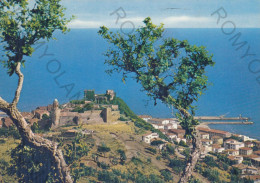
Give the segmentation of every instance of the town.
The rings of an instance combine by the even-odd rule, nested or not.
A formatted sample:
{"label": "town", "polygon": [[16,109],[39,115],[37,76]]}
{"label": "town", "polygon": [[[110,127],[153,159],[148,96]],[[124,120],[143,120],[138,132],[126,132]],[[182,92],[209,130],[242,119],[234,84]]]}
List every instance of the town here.
{"label": "town", "polygon": [[[56,133],[59,133],[61,128],[71,126],[74,128],[63,130],[62,135],[72,137],[79,133],[90,135],[93,137],[97,131],[94,125],[105,125],[114,127],[115,125],[128,124],[132,121],[128,114],[122,111],[122,106],[114,101],[118,98],[113,90],[107,90],[105,94],[96,94],[94,90],[84,90],[84,100],[72,101],[65,104],[60,104],[56,98],[53,103],[46,106],[40,106],[31,112],[22,112],[22,115],[31,126],[33,128],[43,129],[47,131],[49,130]],[[212,157],[214,159],[221,155],[227,157],[232,167],[241,171],[241,178],[244,178],[260,182],[260,141],[244,135],[234,134],[224,131],[211,129],[206,125],[202,123],[196,128],[200,133],[201,140],[203,148],[202,150],[200,159],[202,160],[208,157]],[[157,118],[147,115],[139,115],[138,118],[143,120],[147,125],[151,125],[155,131],[145,130],[139,136],[131,137],[140,143],[143,148],[152,150],[154,146],[160,151],[162,151],[170,145],[174,147],[178,158],[182,159],[186,158],[184,154],[187,148],[192,148],[191,140],[185,138],[185,131],[181,126],[177,118]],[[10,128],[14,126],[13,121],[2,112],[0,115],[0,128]],[[48,138],[53,139],[53,133],[46,133],[41,134]],[[77,128],[77,126],[83,126],[88,125],[84,130]],[[132,158],[136,156],[134,151],[134,155],[128,156],[128,158]],[[162,134],[167,138],[162,138]],[[87,127],[91,127],[93,129],[88,129]]]}

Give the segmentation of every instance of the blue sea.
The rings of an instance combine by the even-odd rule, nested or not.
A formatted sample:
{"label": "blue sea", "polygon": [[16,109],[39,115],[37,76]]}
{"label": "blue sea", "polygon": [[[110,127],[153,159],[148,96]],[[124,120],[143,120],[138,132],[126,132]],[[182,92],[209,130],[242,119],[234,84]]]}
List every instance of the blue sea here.
{"label": "blue sea", "polygon": [[[29,111],[38,106],[43,106],[51,103],[56,97],[61,104],[67,102],[79,94],[82,99],[84,89],[94,89],[97,94],[105,93],[106,89],[112,89],[116,91],[117,95],[124,99],[133,111],[138,114],[147,114],[157,117],[171,117],[173,112],[171,108],[160,103],[155,107],[152,101],[146,96],[145,92],[140,91],[140,85],[129,78],[124,85],[119,74],[114,74],[110,76],[105,73],[107,67],[104,63],[105,57],[101,54],[104,53],[108,46],[97,33],[98,29],[72,29],[70,32],[64,35],[56,33],[57,40],[53,40],[48,43],[42,42],[35,46],[36,51],[31,58],[27,58],[26,66],[23,70],[25,77],[25,81],[19,106],[22,111]],[[225,130],[247,135],[260,139],[260,99],[259,95],[260,89],[260,29],[237,29],[230,35],[224,34],[232,31],[224,31],[220,28],[218,29],[166,29],[164,37],[173,37],[182,40],[186,39],[192,44],[203,45],[214,55],[215,67],[207,70],[209,80],[212,84],[201,98],[197,104],[198,108],[197,115],[212,115],[217,116],[221,115],[232,116],[236,116],[240,115],[250,117],[255,124],[246,126],[242,125],[212,125],[213,128]],[[17,82],[16,76],[8,77],[5,70],[1,66],[0,77],[0,96],[11,102]],[[239,39],[234,43],[237,37],[234,35],[240,35]],[[245,45],[241,44],[245,41]]]}

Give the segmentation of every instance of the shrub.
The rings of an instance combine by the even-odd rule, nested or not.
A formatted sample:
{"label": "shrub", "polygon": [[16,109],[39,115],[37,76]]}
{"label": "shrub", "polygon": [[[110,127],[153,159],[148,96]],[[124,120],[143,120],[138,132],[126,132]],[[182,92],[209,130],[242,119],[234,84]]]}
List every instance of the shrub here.
{"label": "shrub", "polygon": [[156,149],[151,147],[147,147],[146,150],[150,151],[151,153],[156,154],[157,152],[157,150]]}
{"label": "shrub", "polygon": [[173,179],[172,173],[168,170],[166,169],[167,170],[162,170],[161,173],[162,178],[163,177],[165,181],[169,181]]}
{"label": "shrub", "polygon": [[133,156],[131,159],[131,160],[135,165],[142,164],[143,163],[140,158]]}

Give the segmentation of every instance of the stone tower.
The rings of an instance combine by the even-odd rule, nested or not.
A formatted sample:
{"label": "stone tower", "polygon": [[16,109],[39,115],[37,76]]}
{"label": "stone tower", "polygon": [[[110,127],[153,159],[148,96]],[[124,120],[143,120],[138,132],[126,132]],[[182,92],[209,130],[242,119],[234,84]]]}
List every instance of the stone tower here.
{"label": "stone tower", "polygon": [[116,94],[115,94],[114,90],[108,90],[107,89],[106,94],[108,97],[109,102],[110,101],[113,100]]}
{"label": "stone tower", "polygon": [[59,107],[59,103],[57,99],[55,99],[53,103],[53,109],[51,113],[52,124],[52,128],[58,127],[59,125],[60,117],[60,113],[61,111]]}

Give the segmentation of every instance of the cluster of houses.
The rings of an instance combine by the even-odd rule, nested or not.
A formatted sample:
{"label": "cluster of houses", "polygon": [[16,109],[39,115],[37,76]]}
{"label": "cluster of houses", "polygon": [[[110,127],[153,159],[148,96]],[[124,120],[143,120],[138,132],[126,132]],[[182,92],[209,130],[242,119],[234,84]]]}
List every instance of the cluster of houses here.
{"label": "cluster of houses", "polygon": [[[201,158],[205,157],[209,153],[219,153],[227,155],[228,159],[232,162],[233,166],[241,170],[243,177],[248,177],[253,180],[260,180],[259,172],[260,164],[260,142],[255,139],[249,138],[248,136],[232,134],[229,132],[218,130],[200,127],[198,127],[201,137],[202,147],[203,145]],[[153,125],[154,129],[158,129],[170,139],[173,141],[178,142],[183,141],[189,145],[189,141],[184,138],[185,132],[178,124],[177,119],[163,119],[153,118],[150,116],[138,116],[147,122]],[[150,144],[154,140],[160,139],[158,134],[153,132],[142,135],[142,140],[146,143]],[[243,164],[244,160],[252,163],[251,166]]]}
{"label": "cluster of houses", "polygon": [[[229,132],[219,130],[204,128],[199,127],[198,129],[200,132],[203,149],[202,156],[205,156],[208,152],[218,153],[226,155],[228,159],[232,162],[233,166],[237,168],[241,171],[242,177],[250,178],[251,180],[260,181],[259,171],[260,165],[260,142],[255,139],[249,138],[248,136],[233,134]],[[250,162],[253,164],[249,165],[243,164],[244,161]]]}
{"label": "cluster of houses", "polygon": [[[161,118],[152,118],[151,116],[145,115],[140,115],[139,117],[146,121],[146,122],[151,124],[154,128],[159,130],[164,134],[170,139],[179,143],[180,141],[184,141],[186,144],[186,139],[184,138],[185,132],[178,124],[178,120],[175,118],[169,118],[165,119]],[[159,138],[158,134],[156,133],[149,133],[144,135],[143,136],[143,141],[147,143],[149,143],[153,140],[155,139],[155,140]]]}

